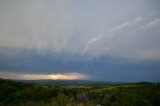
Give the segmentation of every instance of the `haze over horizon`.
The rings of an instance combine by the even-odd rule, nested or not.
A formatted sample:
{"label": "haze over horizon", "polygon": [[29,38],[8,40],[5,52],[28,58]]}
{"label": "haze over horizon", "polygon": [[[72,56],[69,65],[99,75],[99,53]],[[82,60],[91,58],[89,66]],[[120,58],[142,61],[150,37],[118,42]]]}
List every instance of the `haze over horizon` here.
{"label": "haze over horizon", "polygon": [[0,78],[19,79],[61,79],[70,80],[78,79],[87,80],[110,81],[160,81],[160,5],[160,0],[119,0],[121,1],[113,0],[30,0],[0,0]]}

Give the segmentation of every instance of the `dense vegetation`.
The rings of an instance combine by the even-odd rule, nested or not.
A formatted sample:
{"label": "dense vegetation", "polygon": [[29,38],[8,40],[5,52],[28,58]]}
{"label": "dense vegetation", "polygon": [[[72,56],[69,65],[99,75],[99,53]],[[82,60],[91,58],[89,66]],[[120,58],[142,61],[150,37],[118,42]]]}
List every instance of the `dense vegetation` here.
{"label": "dense vegetation", "polygon": [[14,82],[13,81],[0,79],[0,106],[160,106],[160,84],[158,83],[144,83],[120,84],[116,84],[96,83],[89,83],[85,82],[77,84],[72,83],[56,84],[46,84]]}

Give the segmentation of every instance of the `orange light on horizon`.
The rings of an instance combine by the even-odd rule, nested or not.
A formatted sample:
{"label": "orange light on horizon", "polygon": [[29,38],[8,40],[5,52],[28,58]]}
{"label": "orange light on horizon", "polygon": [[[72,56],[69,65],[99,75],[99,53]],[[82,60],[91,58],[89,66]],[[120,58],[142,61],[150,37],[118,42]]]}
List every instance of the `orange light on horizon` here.
{"label": "orange light on horizon", "polygon": [[79,79],[81,80],[88,79],[88,76],[78,73],[68,73],[60,74],[62,73],[50,74],[29,74],[21,73],[7,72],[0,72],[0,76],[1,78],[10,79],[19,79],[30,80],[45,79],[60,80],[74,80]]}
{"label": "orange light on horizon", "polygon": [[51,79],[59,80],[63,79],[64,80],[69,80],[82,79],[86,79],[86,76],[82,75],[83,74],[74,73],[71,73],[67,74],[56,74],[50,75]]}

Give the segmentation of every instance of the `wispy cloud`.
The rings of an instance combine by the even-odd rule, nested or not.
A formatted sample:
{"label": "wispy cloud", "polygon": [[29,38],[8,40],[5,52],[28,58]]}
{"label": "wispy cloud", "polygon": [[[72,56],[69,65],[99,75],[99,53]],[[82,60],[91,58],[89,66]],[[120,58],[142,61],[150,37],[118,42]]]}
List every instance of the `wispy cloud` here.
{"label": "wispy cloud", "polygon": [[148,28],[157,26],[157,28],[159,24],[160,26],[160,19],[158,18],[156,19],[155,19],[147,23],[143,26],[142,27],[142,28],[147,29]]}
{"label": "wispy cloud", "polygon": [[111,32],[117,31],[126,27],[130,25],[132,23],[128,22],[126,22],[122,24],[115,27],[116,28],[111,29]]}
{"label": "wispy cloud", "polygon": [[[153,52],[152,50],[152,53],[154,54],[151,54],[150,49],[154,50],[148,46],[148,48],[142,48],[146,50],[145,51],[143,55],[141,52],[141,46],[139,46],[135,43],[138,43],[140,39],[144,39],[143,38],[150,40],[149,36],[144,35],[143,33],[147,31],[146,30],[150,31],[154,29],[154,27],[159,27],[159,19],[156,19],[148,20],[148,17],[152,17],[151,16],[145,17],[147,18],[140,17],[135,18],[133,21],[128,21],[116,26],[110,30],[107,31],[102,33],[103,34],[94,37],[90,40],[88,42],[82,53],[85,54],[91,54],[93,57],[94,59],[94,56],[105,55],[120,56],[135,59],[142,60],[149,59],[153,60],[152,59],[155,55],[155,57],[159,56],[154,53],[158,51],[157,50]],[[146,42],[140,41],[146,44],[144,45],[149,45]],[[152,34],[157,34],[160,32],[156,32]],[[132,48],[137,48],[137,50],[134,49],[134,52]],[[129,53],[128,53],[129,51],[133,51]],[[139,40],[136,39],[139,38]],[[160,49],[158,48],[157,48],[158,50]],[[133,54],[135,55],[130,55]],[[140,58],[143,57],[145,58]],[[152,46],[154,46],[153,44]],[[148,53],[149,51],[150,53]],[[154,40],[154,37],[153,38]],[[127,53],[124,53],[125,52]]]}
{"label": "wispy cloud", "polygon": [[[116,37],[119,37],[124,36],[122,35],[119,36],[119,34],[115,34],[115,33],[119,33],[119,31],[124,30],[129,27],[131,27],[135,24],[142,20],[144,18],[140,17],[137,17],[136,19],[132,21],[128,21],[116,26],[116,27],[110,29],[110,30],[103,32],[97,36],[94,37],[90,40],[88,42],[85,48],[83,49],[82,54],[83,54],[88,51],[89,48],[90,50],[90,47],[93,47],[91,46],[97,43],[100,44],[98,43],[104,40],[111,42],[112,42],[112,39]],[[122,32],[125,33],[129,30]],[[132,33],[132,32],[133,31],[129,32]],[[128,36],[130,36],[129,33]],[[133,30],[135,30],[134,28]]]}

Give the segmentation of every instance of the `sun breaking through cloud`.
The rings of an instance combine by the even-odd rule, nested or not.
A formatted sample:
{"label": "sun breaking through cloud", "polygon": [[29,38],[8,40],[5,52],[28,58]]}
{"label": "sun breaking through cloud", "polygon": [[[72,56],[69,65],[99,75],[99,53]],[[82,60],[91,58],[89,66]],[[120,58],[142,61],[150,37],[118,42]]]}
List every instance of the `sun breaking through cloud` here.
{"label": "sun breaking through cloud", "polygon": [[63,74],[59,73],[53,74],[29,74],[21,73],[7,72],[0,72],[0,76],[1,78],[10,79],[25,80],[32,80],[45,79],[60,80],[83,80],[88,79],[88,76],[78,73],[67,73]]}

